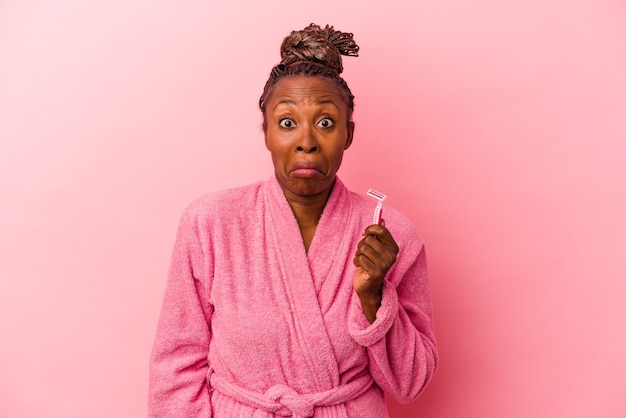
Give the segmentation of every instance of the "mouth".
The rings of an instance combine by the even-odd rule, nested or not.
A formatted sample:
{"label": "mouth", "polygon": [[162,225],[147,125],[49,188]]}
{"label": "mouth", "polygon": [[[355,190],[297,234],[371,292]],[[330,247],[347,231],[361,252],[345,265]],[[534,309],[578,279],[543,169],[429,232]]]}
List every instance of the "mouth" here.
{"label": "mouth", "polygon": [[295,178],[313,179],[318,178],[324,178],[324,174],[321,166],[313,162],[302,161],[294,164],[291,168],[289,172],[289,176]]}

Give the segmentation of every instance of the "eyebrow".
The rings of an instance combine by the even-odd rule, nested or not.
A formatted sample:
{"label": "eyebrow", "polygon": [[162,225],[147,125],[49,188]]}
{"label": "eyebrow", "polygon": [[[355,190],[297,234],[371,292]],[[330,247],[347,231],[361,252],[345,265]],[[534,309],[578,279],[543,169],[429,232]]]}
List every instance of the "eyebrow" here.
{"label": "eyebrow", "polygon": [[296,105],[296,102],[292,100],[289,100],[285,99],[280,101],[275,105],[273,109],[276,109],[279,105],[283,104]]}
{"label": "eyebrow", "polygon": [[[335,102],[334,100],[330,99],[323,99],[325,100],[320,100],[314,103],[317,105],[330,104],[339,109],[339,107]],[[279,101],[274,108],[275,110],[279,105],[284,104],[294,105],[298,104],[294,101],[289,99],[286,99]]]}
{"label": "eyebrow", "polygon": [[316,104],[320,105],[323,104],[331,104],[336,107],[339,108],[335,102],[336,101],[329,99],[325,99],[327,100],[321,100],[316,102]]}

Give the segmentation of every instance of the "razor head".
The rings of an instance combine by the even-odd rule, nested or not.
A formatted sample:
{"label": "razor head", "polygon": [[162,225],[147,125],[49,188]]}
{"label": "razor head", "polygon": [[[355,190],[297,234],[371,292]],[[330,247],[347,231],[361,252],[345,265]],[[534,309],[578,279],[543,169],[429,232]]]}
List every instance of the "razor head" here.
{"label": "razor head", "polygon": [[381,202],[385,200],[387,196],[384,194],[373,189],[369,189],[367,192],[367,195]]}

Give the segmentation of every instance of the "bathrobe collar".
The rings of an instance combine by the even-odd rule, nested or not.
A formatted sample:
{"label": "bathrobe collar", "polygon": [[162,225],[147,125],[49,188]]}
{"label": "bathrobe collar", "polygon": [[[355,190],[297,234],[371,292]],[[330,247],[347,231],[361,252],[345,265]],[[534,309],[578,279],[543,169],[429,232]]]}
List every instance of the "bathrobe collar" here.
{"label": "bathrobe collar", "polygon": [[311,377],[316,380],[313,389],[317,391],[327,390],[339,384],[339,372],[325,323],[323,322],[318,295],[325,278],[342,275],[333,275],[332,271],[339,269],[343,270],[345,258],[340,255],[349,251],[350,237],[346,230],[350,222],[352,208],[347,197],[347,190],[341,181],[337,178],[321,217],[307,255],[296,218],[277,180],[273,176],[265,185],[265,202],[269,219],[267,232],[274,247],[278,248],[279,260],[284,286],[298,326],[295,332],[307,359],[307,366],[312,369]]}

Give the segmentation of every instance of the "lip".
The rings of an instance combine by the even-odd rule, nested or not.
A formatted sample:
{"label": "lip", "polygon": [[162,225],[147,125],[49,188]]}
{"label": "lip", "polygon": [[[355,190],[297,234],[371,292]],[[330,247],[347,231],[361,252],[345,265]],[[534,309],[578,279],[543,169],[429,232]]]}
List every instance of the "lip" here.
{"label": "lip", "polygon": [[305,161],[296,162],[291,168],[289,172],[290,177],[301,178],[323,178],[324,174],[320,165],[313,162]]}

